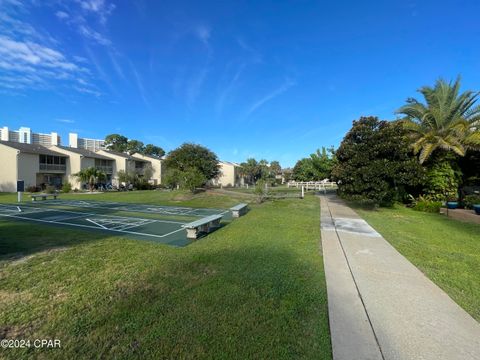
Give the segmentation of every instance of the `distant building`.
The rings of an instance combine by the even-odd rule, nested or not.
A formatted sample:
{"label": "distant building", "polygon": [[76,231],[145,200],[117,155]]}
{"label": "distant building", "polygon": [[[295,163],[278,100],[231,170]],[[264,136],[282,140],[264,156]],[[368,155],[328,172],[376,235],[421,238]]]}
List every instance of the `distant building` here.
{"label": "distant building", "polygon": [[104,140],[98,139],[79,138],[77,133],[69,133],[69,147],[89,150],[94,152],[99,150],[106,149],[105,142]]}
{"label": "distant building", "polygon": [[220,169],[220,176],[216,179],[211,180],[212,185],[216,186],[227,187],[239,187],[244,185],[244,179],[241,175],[240,171],[241,167],[239,164],[231,162],[223,161],[219,161]]}
{"label": "distant building", "polygon": [[27,144],[35,144],[45,146],[60,145],[61,141],[60,136],[55,131],[49,134],[37,133],[32,132],[30,128],[22,127],[17,131],[10,130],[8,127],[2,127],[0,130],[0,141],[6,141],[15,142]]}

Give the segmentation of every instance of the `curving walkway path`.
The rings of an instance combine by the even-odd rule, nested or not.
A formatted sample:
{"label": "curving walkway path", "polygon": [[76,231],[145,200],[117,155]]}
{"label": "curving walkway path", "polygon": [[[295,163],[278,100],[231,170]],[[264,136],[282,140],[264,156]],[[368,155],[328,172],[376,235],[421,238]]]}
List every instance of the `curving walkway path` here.
{"label": "curving walkway path", "polygon": [[334,360],[388,359],[411,360],[415,359],[430,360],[480,360],[480,325],[445,293],[396,250],[380,235],[343,202],[333,195],[323,195],[321,199],[321,234],[328,295],[330,326]]}

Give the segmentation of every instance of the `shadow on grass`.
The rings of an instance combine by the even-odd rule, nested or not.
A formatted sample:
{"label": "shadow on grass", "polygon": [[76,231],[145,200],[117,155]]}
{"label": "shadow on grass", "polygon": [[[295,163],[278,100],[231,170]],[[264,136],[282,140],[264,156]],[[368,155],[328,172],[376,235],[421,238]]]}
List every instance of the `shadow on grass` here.
{"label": "shadow on grass", "polygon": [[[62,352],[49,351],[50,358],[184,358],[274,358],[279,359],[302,358],[331,359],[331,353],[327,311],[326,290],[320,262],[296,258],[287,248],[267,246],[228,249],[189,248],[181,252],[172,252],[166,257],[161,255],[161,248],[152,248],[147,264],[143,251],[128,254],[130,265],[136,269],[135,275],[118,272],[100,294],[91,289],[98,289],[102,273],[89,280],[88,287],[82,294],[70,294],[65,302],[59,304],[47,319],[42,319],[43,327],[30,336],[41,334],[62,339]],[[125,251],[131,251],[128,245]]]}
{"label": "shadow on grass", "polygon": [[5,260],[13,258],[18,258],[46,250],[99,240],[109,235],[98,232],[91,232],[74,230],[63,227],[49,226],[23,221],[18,221],[0,220],[0,260]]}

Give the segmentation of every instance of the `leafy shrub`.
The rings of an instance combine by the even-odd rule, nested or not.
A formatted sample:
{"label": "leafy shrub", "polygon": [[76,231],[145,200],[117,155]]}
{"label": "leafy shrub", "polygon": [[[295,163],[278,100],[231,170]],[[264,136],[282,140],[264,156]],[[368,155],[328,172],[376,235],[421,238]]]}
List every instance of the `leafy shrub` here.
{"label": "leafy shrub", "polygon": [[464,200],[464,204],[466,208],[471,209],[473,209],[473,205],[475,205],[480,204],[480,195],[472,194],[474,195],[469,195],[465,196]]}
{"label": "leafy shrub", "polygon": [[434,200],[433,198],[429,197],[424,197],[420,196],[415,202],[413,209],[419,211],[433,213],[437,213],[439,212],[442,205],[442,202]]}
{"label": "leafy shrub", "polygon": [[45,193],[50,194],[52,194],[56,192],[56,188],[54,186],[50,185],[46,185],[45,189]]}
{"label": "leafy shrub", "polygon": [[256,183],[254,191],[255,196],[256,194],[256,199],[257,203],[261,203],[264,201],[265,201],[267,194],[265,187],[266,182],[263,180],[258,180]]}
{"label": "leafy shrub", "polygon": [[62,192],[64,193],[68,193],[72,191],[72,186],[69,182],[65,182],[62,187]]}
{"label": "leafy shrub", "polygon": [[332,173],[333,178],[337,181],[339,188],[338,192],[341,196],[357,201],[389,206],[396,201],[402,201],[407,191],[421,183],[424,171],[411,151],[410,143],[405,130],[401,124],[393,122],[381,121],[375,117],[363,117],[354,122],[352,127],[345,137],[336,153],[336,163],[333,168]]}
{"label": "leafy shrub", "polygon": [[190,190],[192,193],[196,191],[196,189],[200,187],[204,184],[205,184],[207,180],[205,176],[201,171],[196,168],[192,168],[184,171],[182,173],[180,185],[182,188]]}
{"label": "leafy shrub", "polygon": [[426,174],[424,192],[434,200],[441,201],[457,199],[458,197],[458,189],[461,179],[461,173],[457,166],[447,159],[442,159],[437,157],[429,166]]}
{"label": "leafy shrub", "polygon": [[26,189],[27,192],[31,192],[32,193],[40,191],[40,189],[36,186],[28,186]]}

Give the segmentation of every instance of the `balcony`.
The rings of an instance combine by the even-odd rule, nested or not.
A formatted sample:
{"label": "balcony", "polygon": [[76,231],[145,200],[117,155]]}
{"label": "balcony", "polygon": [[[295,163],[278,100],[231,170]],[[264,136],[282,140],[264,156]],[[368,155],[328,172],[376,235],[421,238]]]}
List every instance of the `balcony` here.
{"label": "balcony", "polygon": [[103,172],[107,174],[112,174],[113,172],[113,167],[111,166],[105,166],[99,165],[95,165],[95,168],[98,170]]}
{"label": "balcony", "polygon": [[39,166],[39,170],[42,171],[65,172],[66,172],[66,165],[64,164],[50,164],[40,163]]}

